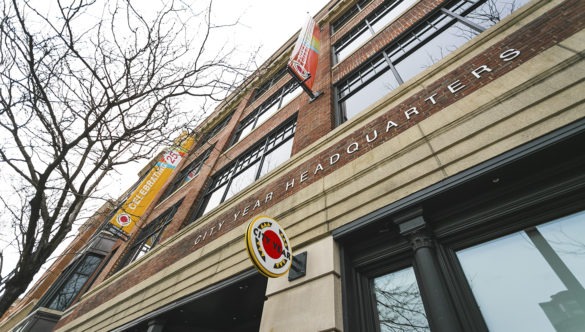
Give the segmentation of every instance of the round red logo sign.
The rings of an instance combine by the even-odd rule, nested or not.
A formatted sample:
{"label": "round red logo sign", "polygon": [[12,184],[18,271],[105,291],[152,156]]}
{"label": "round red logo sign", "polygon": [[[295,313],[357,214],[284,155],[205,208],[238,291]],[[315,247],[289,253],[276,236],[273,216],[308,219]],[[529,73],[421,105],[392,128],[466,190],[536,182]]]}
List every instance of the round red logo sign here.
{"label": "round red logo sign", "polygon": [[289,241],[284,231],[274,219],[260,215],[250,222],[245,235],[245,239],[248,253],[254,264],[262,274],[268,277],[279,277],[287,273],[291,267],[292,257],[292,251],[290,247]]}
{"label": "round red logo sign", "polygon": [[123,213],[117,216],[117,221],[120,225],[124,227],[129,225],[131,222],[131,217],[127,214]]}

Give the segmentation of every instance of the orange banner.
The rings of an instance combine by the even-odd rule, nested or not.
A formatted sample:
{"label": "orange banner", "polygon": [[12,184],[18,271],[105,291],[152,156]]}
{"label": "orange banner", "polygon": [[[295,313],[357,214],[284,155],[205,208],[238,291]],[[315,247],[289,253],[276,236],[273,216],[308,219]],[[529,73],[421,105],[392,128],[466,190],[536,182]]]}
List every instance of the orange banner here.
{"label": "orange banner", "polygon": [[180,138],[176,140],[176,144],[165,152],[160,159],[140,183],[116,213],[110,221],[110,224],[116,229],[128,235],[132,232],[136,224],[140,219],[149,205],[151,204],[155,196],[166,182],[179,163],[193,145],[194,143],[194,138],[183,134]]}

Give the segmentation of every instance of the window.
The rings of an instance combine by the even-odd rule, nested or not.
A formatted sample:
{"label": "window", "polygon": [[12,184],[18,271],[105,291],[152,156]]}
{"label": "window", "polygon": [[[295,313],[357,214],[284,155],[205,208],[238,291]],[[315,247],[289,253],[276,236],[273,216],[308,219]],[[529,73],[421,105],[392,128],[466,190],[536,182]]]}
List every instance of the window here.
{"label": "window", "polygon": [[198,175],[201,169],[208,157],[213,148],[211,147],[194,160],[187,166],[180,171],[166,189],[159,201],[162,201],[184,185],[189,182]]}
{"label": "window", "polygon": [[382,52],[376,55],[336,85],[338,102],[339,118],[339,123],[345,122],[394,89],[409,79],[440,60],[472,38],[497,22],[528,1],[524,0],[510,2],[505,0],[481,0],[476,2],[464,1],[452,1],[394,41]]}
{"label": "window", "polygon": [[300,94],[302,90],[297,82],[293,80],[286,84],[273,95],[270,97],[255,110],[243,120],[240,123],[232,140],[232,145],[236,143],[269,118],[280,109]]}
{"label": "window", "polygon": [[52,295],[45,307],[59,311],[63,311],[69,307],[90,279],[90,278],[96,271],[104,257],[99,255],[87,254],[69,267],[66,279],[59,282],[59,279],[56,283],[61,283],[57,291]]}
{"label": "window", "polygon": [[[111,257],[111,250],[118,239],[107,232],[102,231],[93,236],[83,250],[79,251],[71,262],[63,271],[43,296],[39,300],[34,309],[42,307],[62,311],[66,310],[74,301],[90,287],[97,275],[106,263],[106,257]],[[31,315],[31,319],[35,319]]]}
{"label": "window", "polygon": [[239,157],[224,169],[220,171],[212,178],[212,182],[203,199],[201,206],[196,214],[196,218],[205,214],[249,185],[287,160],[288,160],[292,152],[292,147],[295,129],[296,129],[296,117],[286,122]]}
{"label": "window", "polygon": [[490,331],[578,331],[585,326],[585,231],[585,211],[570,216],[459,251],[457,255],[467,279]]}
{"label": "window", "polygon": [[430,331],[419,289],[417,283],[413,268],[409,267],[373,279],[374,289],[379,327],[380,331]]}
{"label": "window", "polygon": [[344,12],[342,16],[339,17],[336,21],[332,23],[332,31],[333,33],[337,31],[346,23],[352,18],[364,9],[367,4],[371,2],[371,0],[361,0]]}
{"label": "window", "polygon": [[213,137],[217,134],[225,127],[226,127],[230,120],[233,115],[233,114],[234,113],[230,114],[218,124],[210,130],[206,132],[198,142],[196,148],[196,149],[200,147],[204,144],[208,142]]}
{"label": "window", "polygon": [[122,259],[119,268],[120,268],[134,261],[143,256],[156,246],[165,228],[172,220],[175,214],[182,202],[182,199],[172,207],[168,209],[155,219],[148,223],[144,228],[140,230],[128,251]]}
{"label": "window", "polygon": [[411,6],[419,0],[390,0],[385,2],[347,33],[334,45],[335,62],[340,62],[353,52],[366,41],[384,28],[388,24],[399,16]]}
{"label": "window", "polygon": [[266,82],[259,86],[254,92],[254,94],[252,98],[252,102],[258,99],[267,91],[273,86],[283,77],[287,74],[287,69],[288,68],[284,67],[281,69]]}

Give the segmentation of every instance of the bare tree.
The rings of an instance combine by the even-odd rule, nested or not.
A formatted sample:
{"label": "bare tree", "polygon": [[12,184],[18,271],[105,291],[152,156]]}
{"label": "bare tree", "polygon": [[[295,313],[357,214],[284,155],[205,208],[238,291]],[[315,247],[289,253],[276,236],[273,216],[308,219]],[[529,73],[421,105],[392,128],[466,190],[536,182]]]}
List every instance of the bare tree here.
{"label": "bare tree", "polygon": [[157,2],[163,8],[143,10],[139,1],[64,0],[47,2],[35,0],[9,0],[2,2],[0,28],[0,180],[10,193],[0,198],[1,235],[18,248],[19,258],[15,268],[8,271],[0,271],[0,317],[26,289],[42,265],[66,237],[89,199],[100,189],[99,184],[116,166],[150,157],[182,128],[203,117],[194,107],[185,107],[186,103],[202,99],[221,100],[247,73],[247,60],[239,64],[231,63],[235,50],[221,45],[213,46],[215,31],[232,27],[211,24],[211,2],[203,8],[194,8],[178,1]]}

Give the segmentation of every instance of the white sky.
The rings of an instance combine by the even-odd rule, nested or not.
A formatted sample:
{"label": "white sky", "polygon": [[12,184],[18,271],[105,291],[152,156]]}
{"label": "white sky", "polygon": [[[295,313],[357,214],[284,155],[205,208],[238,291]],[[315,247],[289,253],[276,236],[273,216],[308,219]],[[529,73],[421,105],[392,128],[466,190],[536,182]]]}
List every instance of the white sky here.
{"label": "white sky", "polygon": [[[256,61],[259,66],[301,28],[308,15],[313,16],[329,1],[325,0],[295,0],[291,6],[291,1],[273,0],[214,0],[213,7],[214,24],[227,24],[239,19],[238,29],[232,29],[225,37],[227,43],[236,45],[240,51],[253,50],[260,48],[260,53]],[[140,164],[128,165],[117,174],[113,174],[107,185],[112,196],[117,197],[138,180],[137,172],[149,161],[144,161]],[[0,249],[5,255],[4,267],[2,271],[4,277],[16,264],[17,257],[13,248],[6,247],[4,242]],[[2,190],[0,194],[5,195],[10,195],[10,191]],[[43,273],[42,269],[37,278]],[[45,4],[50,6],[50,2]],[[50,265],[51,261],[45,265]]]}

